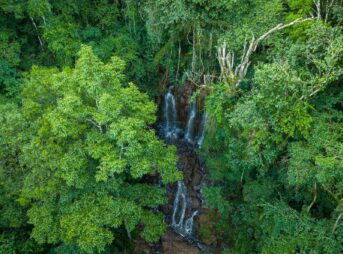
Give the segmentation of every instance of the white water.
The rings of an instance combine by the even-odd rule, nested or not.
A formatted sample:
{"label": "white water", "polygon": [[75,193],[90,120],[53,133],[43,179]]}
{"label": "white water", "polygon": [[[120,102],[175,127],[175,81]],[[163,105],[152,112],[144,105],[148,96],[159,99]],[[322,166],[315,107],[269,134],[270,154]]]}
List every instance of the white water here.
{"label": "white water", "polygon": [[206,112],[204,112],[202,116],[201,122],[200,125],[200,136],[198,138],[197,143],[199,147],[201,147],[203,143],[205,137],[206,131],[207,126],[208,116]]}
{"label": "white water", "polygon": [[188,219],[186,221],[184,227],[185,231],[187,235],[191,235],[193,232],[193,227],[194,217],[198,215],[198,211],[197,210],[193,212],[192,216]]}
{"label": "white water", "polygon": [[187,192],[186,187],[183,181],[178,181],[178,187],[176,195],[174,201],[172,219],[172,226],[176,228],[182,228],[183,226],[185,214],[187,206],[187,202],[186,197]]}
{"label": "white water", "polygon": [[172,87],[170,87],[164,99],[164,109],[165,121],[165,125],[164,134],[166,138],[175,138],[177,135],[177,125],[176,123],[177,119],[176,104],[174,95],[172,93]]}
{"label": "white water", "polygon": [[[175,232],[188,239],[192,239],[200,249],[204,248],[200,242],[196,238],[193,234],[193,230],[194,218],[199,214],[199,210],[190,211],[190,204],[187,191],[187,188],[184,181],[178,181],[177,185],[177,189],[174,201],[171,222],[171,226]],[[164,98],[164,121],[163,134],[166,139],[173,139],[174,141],[178,139],[182,130],[178,128],[177,121],[177,112],[176,101],[172,91],[172,87],[170,87]],[[205,125],[205,122],[200,126],[201,134],[197,135],[195,132],[195,126],[197,109],[196,100],[192,102],[189,108],[189,113],[186,127],[184,131],[185,135],[184,136],[185,140],[190,143],[194,143],[198,144],[200,138],[202,140],[204,135],[202,130]]]}
{"label": "white water", "polygon": [[187,205],[187,189],[183,181],[178,181],[178,187],[176,195],[174,201],[172,219],[172,227],[182,234],[186,236],[191,236],[193,232],[193,224],[194,218],[197,214],[198,216],[198,211],[194,211],[192,215],[187,219],[185,220]]}
{"label": "white water", "polygon": [[188,121],[186,127],[186,132],[185,137],[186,141],[190,142],[191,143],[193,142],[194,130],[194,125],[196,114],[196,100],[192,102],[190,110],[189,115]]}

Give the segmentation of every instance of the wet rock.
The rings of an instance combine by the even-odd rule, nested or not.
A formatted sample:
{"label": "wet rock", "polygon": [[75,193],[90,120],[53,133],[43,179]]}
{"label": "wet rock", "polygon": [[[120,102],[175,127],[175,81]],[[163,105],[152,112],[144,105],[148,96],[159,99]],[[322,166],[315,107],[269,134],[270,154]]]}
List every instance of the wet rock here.
{"label": "wet rock", "polygon": [[162,206],[162,209],[161,209],[163,213],[167,215],[171,215],[172,214],[173,206],[170,204]]}
{"label": "wet rock", "polygon": [[192,202],[192,208],[196,210],[199,210],[197,209],[201,208],[201,202],[197,199],[193,199]]}
{"label": "wet rock", "polygon": [[196,247],[189,244],[180,236],[176,234],[169,230],[168,230],[162,239],[162,244],[163,250],[165,254],[201,254],[200,250]]}
{"label": "wet rock", "polygon": [[200,171],[199,170],[195,170],[193,171],[192,182],[192,186],[195,187],[201,184],[203,177]]}
{"label": "wet rock", "polygon": [[177,101],[176,101],[178,116],[179,121],[182,128],[185,128],[186,126],[187,121],[188,117],[188,107],[190,104],[191,97],[196,88],[192,83],[189,82],[184,85],[175,87],[174,91],[173,91]]}

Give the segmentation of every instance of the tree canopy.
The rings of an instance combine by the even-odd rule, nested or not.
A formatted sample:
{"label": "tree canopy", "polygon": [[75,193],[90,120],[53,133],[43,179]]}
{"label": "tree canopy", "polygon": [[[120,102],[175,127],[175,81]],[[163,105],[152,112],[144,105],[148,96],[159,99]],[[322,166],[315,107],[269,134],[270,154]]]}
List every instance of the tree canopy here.
{"label": "tree canopy", "polygon": [[201,185],[206,212],[211,215],[205,224],[198,223],[200,239],[206,241],[206,235],[210,235],[214,249],[226,253],[287,253],[336,254],[342,252],[343,220],[343,103],[343,3],[339,0],[72,0],[1,0],[0,6],[0,254],[23,253],[135,253],[134,246],[137,239],[152,243],[159,242],[168,227],[161,206],[171,202],[165,187],[183,178],[177,167],[177,149],[160,139],[156,130],[161,120],[163,96],[169,87],[186,87],[193,95],[180,94],[176,101],[198,99],[197,114],[206,113],[205,143],[195,150],[205,163],[206,179]]}
{"label": "tree canopy", "polygon": [[[163,183],[169,183],[179,179],[180,175],[176,169],[176,158],[174,149],[165,145],[157,139],[151,125],[155,120],[156,106],[151,102],[146,94],[140,92],[134,84],[125,82],[123,72],[126,64],[116,56],[104,65],[88,46],[82,46],[78,53],[79,57],[74,69],[66,68],[62,71],[34,66],[25,76],[24,88],[22,92],[22,106],[19,108],[9,103],[3,105],[2,126],[1,136],[3,151],[2,169],[3,181],[7,182],[3,189],[15,187],[14,199],[27,211],[28,223],[33,225],[31,237],[41,244],[76,243],[84,252],[103,251],[106,245],[111,243],[121,229],[126,229],[128,236],[142,224],[142,236],[149,241],[157,241],[166,228],[162,216],[153,212],[150,208],[157,207],[165,202],[164,190],[156,186],[140,181],[144,176],[159,174]],[[15,226],[20,223],[7,207],[3,212]],[[14,178],[13,183],[6,181],[7,177]]]}

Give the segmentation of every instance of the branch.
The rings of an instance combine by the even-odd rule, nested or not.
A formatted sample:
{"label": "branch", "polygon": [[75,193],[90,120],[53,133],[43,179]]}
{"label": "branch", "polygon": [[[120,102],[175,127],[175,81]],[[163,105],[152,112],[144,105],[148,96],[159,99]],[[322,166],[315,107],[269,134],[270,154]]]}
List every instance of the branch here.
{"label": "branch", "polygon": [[179,40],[179,44],[178,57],[178,63],[177,67],[176,80],[178,80],[179,74],[180,65],[181,53],[181,45]]}
{"label": "branch", "polygon": [[[321,78],[316,77],[318,78],[314,81],[311,91],[308,91],[307,94],[302,95],[300,99],[301,100],[308,99],[312,97],[323,90],[324,88],[325,90],[325,85],[329,83],[330,81],[330,74],[332,73],[327,73]],[[309,84],[311,84],[310,82]]]}
{"label": "branch", "polygon": [[213,83],[213,82],[216,77],[216,76],[208,74],[205,74],[203,77],[203,83],[206,88],[207,84],[209,84]]}
{"label": "branch", "polygon": [[312,20],[314,19],[311,17],[309,18],[300,18],[296,19],[293,21],[287,24],[285,24],[281,23],[276,26],[261,36],[256,40],[257,42],[257,44],[262,40],[269,36],[272,33],[276,31],[282,30],[289,27],[299,23],[301,23]]}
{"label": "branch", "polygon": [[307,212],[310,212],[311,209],[315,202],[316,202],[317,198],[317,183],[315,183],[314,186],[313,191],[314,195],[313,199],[311,203],[307,209]]}
{"label": "branch", "polygon": [[234,53],[229,51],[230,52],[226,53],[226,49],[227,45],[225,40],[223,45],[218,48],[218,59],[221,70],[221,76],[222,80],[227,75],[231,80],[235,80],[235,77],[237,77],[238,81],[236,85],[237,86],[243,81],[246,75],[251,63],[250,58],[252,54],[256,51],[258,46],[261,41],[265,39],[273,33],[284,29],[292,26],[296,24],[301,23],[308,21],[313,20],[312,16],[311,18],[299,18],[287,24],[280,23],[263,34],[263,35],[256,39],[254,35],[253,35],[248,47],[246,41],[245,41],[241,58],[240,63],[236,66],[235,71],[233,71],[234,65]]}
{"label": "branch", "polygon": [[336,220],[332,230],[333,235],[335,231],[341,218],[343,214],[343,213],[340,213]]}
{"label": "branch", "polygon": [[313,0],[313,3],[315,4],[317,11],[316,9],[317,13],[317,20],[321,20],[321,1],[319,0]]}
{"label": "branch", "polygon": [[243,181],[245,170],[246,169],[243,169],[240,179],[241,186],[243,186]]}
{"label": "branch", "polygon": [[96,122],[93,120],[88,118],[88,119],[85,120],[91,123],[96,127],[99,129],[100,133],[104,133],[103,132],[101,125]]}
{"label": "branch", "polygon": [[37,33],[37,36],[41,47],[43,48],[43,43],[40,37],[39,32],[39,31],[35,22],[33,18],[30,16],[30,19]]}
{"label": "branch", "polygon": [[[323,22],[326,23],[328,22],[328,20],[331,8],[332,8],[335,2],[335,0],[326,0],[325,3],[326,4],[322,4],[321,0],[313,0],[313,2],[315,6],[316,10],[315,11],[317,15],[316,16],[315,18],[313,14],[311,14],[312,17],[317,19],[318,20],[322,20],[322,16],[324,16],[324,18]],[[325,5],[325,9],[323,13],[322,9]]]}
{"label": "branch", "polygon": [[124,224],[127,234],[128,238],[131,240],[132,239],[131,234],[131,233],[128,228],[127,225],[127,221],[128,220],[124,219]]}
{"label": "branch", "polygon": [[46,25],[46,20],[44,14],[42,17],[44,25],[45,27]]}

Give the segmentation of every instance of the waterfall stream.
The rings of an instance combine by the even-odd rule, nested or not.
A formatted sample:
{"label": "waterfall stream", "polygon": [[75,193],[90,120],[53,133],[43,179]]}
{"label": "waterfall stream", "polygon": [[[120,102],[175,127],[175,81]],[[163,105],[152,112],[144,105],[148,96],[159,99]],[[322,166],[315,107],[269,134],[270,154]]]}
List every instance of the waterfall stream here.
{"label": "waterfall stream", "polygon": [[185,214],[187,206],[187,199],[186,201],[187,190],[185,185],[183,181],[178,181],[178,187],[176,195],[174,201],[172,219],[172,227],[182,230],[184,229],[184,222]]}
{"label": "waterfall stream", "polygon": [[[183,130],[178,127],[177,110],[176,100],[173,91],[173,87],[170,87],[164,97],[163,112],[165,121],[161,130],[164,138],[169,143],[174,144],[178,147],[179,161],[181,166],[180,170],[183,170],[184,176],[184,180],[178,181],[176,190],[173,198],[172,210],[167,215],[170,220],[170,226],[173,231],[195,246],[204,253],[208,253],[204,244],[198,240],[194,227],[195,218],[201,215],[202,208],[201,206],[202,202],[201,191],[197,186],[202,183],[193,178],[194,174],[203,175],[202,169],[199,163],[199,159],[195,151],[196,146],[201,146],[203,142],[206,131],[207,114],[203,112],[201,120],[197,118],[197,103],[195,99],[189,107],[187,120],[185,129]],[[200,205],[193,206],[196,202]],[[194,126],[200,122],[200,126]]]}
{"label": "waterfall stream", "polygon": [[187,219],[184,226],[184,229],[187,235],[192,235],[193,231],[193,227],[194,217],[198,215],[199,212],[197,210],[193,212],[190,218]]}
{"label": "waterfall stream", "polygon": [[175,98],[172,92],[172,87],[170,87],[167,92],[164,99],[164,107],[165,125],[164,129],[165,128],[164,132],[165,138],[176,138],[178,130],[177,129],[177,118],[176,105]]}
{"label": "waterfall stream", "polygon": [[200,125],[200,136],[198,138],[197,143],[199,147],[201,147],[203,143],[206,131],[207,126],[208,116],[206,112],[204,112],[202,116],[202,117]]}
{"label": "waterfall stream", "polygon": [[191,143],[193,142],[194,126],[194,124],[196,116],[196,100],[194,100],[191,105],[191,107],[189,113],[189,117],[187,123],[186,129],[185,140]]}
{"label": "waterfall stream", "polygon": [[185,217],[187,206],[187,189],[183,181],[178,181],[178,187],[176,195],[174,201],[172,219],[172,224],[171,226],[178,232],[184,236],[191,236],[193,232],[193,225],[194,217],[199,214],[197,210],[193,212],[191,216],[187,219],[185,221]]}

